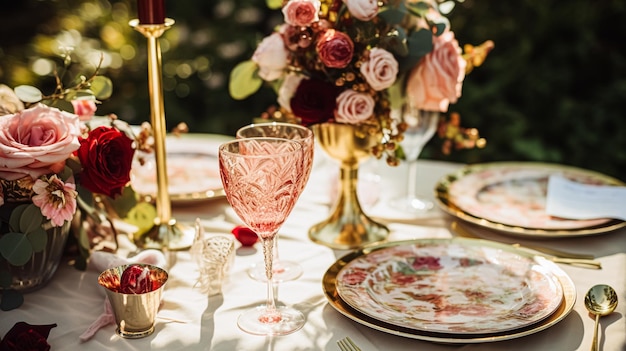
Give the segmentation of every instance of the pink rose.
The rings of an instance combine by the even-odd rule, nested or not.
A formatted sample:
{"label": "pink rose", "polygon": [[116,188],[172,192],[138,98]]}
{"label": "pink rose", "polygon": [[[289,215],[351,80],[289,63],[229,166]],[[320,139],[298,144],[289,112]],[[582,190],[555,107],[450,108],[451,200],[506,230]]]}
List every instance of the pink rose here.
{"label": "pink rose", "polygon": [[290,0],[282,9],[284,17],[286,23],[295,26],[305,27],[310,25],[315,22],[319,21],[319,17],[318,14],[322,3],[318,0]]}
{"label": "pink rose", "polygon": [[41,104],[35,106],[15,114],[0,118],[0,177],[9,180],[15,180],[30,175],[34,180],[45,174],[61,172],[65,165],[65,161],[80,145],[78,138],[80,134],[80,129],[78,116]]}
{"label": "pink rose", "polygon": [[337,108],[335,112],[335,118],[338,123],[357,124],[371,117],[374,112],[375,102],[371,95],[349,89],[342,92],[337,98]]}
{"label": "pink rose", "polygon": [[71,101],[74,109],[74,113],[79,116],[80,121],[89,121],[94,116],[97,109],[96,103],[94,100],[86,99],[77,99]]}
{"label": "pink rose", "polygon": [[379,9],[377,0],[343,0],[352,16],[362,21],[368,21],[374,18],[378,13]]}
{"label": "pink rose", "polygon": [[324,65],[330,68],[344,68],[351,62],[354,51],[354,44],[349,36],[345,33],[332,29],[328,29],[318,40],[316,46],[316,50],[320,59]]}
{"label": "pink rose", "polygon": [[390,87],[395,82],[398,71],[398,63],[391,53],[381,48],[374,48],[370,50],[368,61],[361,64],[360,71],[371,88],[377,91],[380,91]]}
{"label": "pink rose", "polygon": [[259,76],[266,81],[274,81],[282,76],[287,65],[288,52],[285,47],[281,34],[275,32],[261,41],[253,55],[252,59],[259,67]]}
{"label": "pink rose", "polygon": [[462,83],[464,79],[466,62],[461,56],[461,50],[455,37],[453,32],[449,31],[438,37],[434,37],[433,44],[433,50],[423,58],[421,62],[410,73],[407,83],[407,96],[415,107],[424,110],[446,112],[450,103],[455,103],[461,95]]}

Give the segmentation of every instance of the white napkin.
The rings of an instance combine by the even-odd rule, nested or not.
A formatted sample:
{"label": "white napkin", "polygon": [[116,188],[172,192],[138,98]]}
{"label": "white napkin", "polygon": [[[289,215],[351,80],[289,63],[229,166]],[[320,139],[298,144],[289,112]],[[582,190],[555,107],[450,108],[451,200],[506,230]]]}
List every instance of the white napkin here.
{"label": "white napkin", "polygon": [[550,215],[563,218],[574,219],[585,219],[608,218],[626,220],[626,187],[620,186],[583,184],[565,178],[559,175],[551,175],[548,182],[546,205],[546,212]]}

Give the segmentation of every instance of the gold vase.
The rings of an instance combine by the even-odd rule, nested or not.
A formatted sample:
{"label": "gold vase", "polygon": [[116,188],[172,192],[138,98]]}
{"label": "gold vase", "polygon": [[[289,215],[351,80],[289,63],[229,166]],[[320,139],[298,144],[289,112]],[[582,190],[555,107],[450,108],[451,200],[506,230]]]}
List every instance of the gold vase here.
{"label": "gold vase", "polygon": [[390,231],[386,226],[371,219],[363,212],[358,199],[357,190],[358,173],[359,165],[371,155],[370,150],[377,143],[381,136],[377,133],[369,133],[365,127],[334,123],[325,123],[312,126],[317,142],[330,157],[340,163],[340,190],[331,215],[325,220],[311,227],[309,231],[309,236],[312,241],[336,249],[354,249],[365,245],[385,241]]}

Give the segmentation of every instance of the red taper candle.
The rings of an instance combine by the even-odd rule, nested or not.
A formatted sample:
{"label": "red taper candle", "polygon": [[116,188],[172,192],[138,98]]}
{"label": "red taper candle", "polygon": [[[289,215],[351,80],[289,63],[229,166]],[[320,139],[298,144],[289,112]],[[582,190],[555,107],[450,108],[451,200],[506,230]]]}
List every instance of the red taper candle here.
{"label": "red taper candle", "polygon": [[137,0],[138,10],[139,24],[165,24],[165,17],[164,0]]}

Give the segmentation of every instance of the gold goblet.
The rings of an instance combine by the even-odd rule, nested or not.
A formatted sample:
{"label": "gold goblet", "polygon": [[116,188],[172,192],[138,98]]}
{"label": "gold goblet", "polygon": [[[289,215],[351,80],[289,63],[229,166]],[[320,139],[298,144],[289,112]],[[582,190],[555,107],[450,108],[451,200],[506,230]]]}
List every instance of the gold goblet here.
{"label": "gold goblet", "polygon": [[340,191],[333,210],[328,218],[310,228],[309,236],[312,241],[336,249],[353,249],[369,244],[384,241],[389,234],[389,230],[386,226],[371,219],[363,211],[359,203],[357,192],[358,171],[359,165],[371,155],[371,149],[381,138],[381,133],[372,133],[368,127],[334,123],[323,123],[312,126],[317,141],[324,151],[333,159],[340,163]]}

